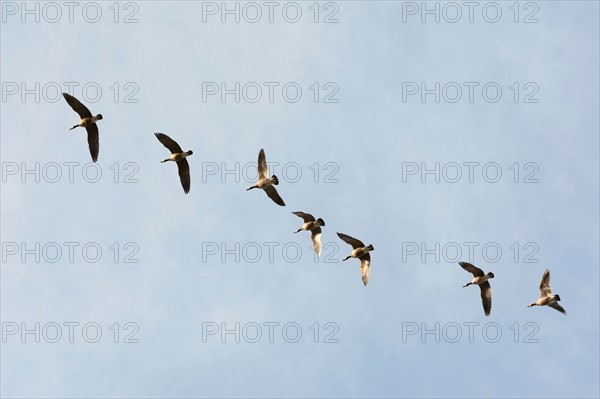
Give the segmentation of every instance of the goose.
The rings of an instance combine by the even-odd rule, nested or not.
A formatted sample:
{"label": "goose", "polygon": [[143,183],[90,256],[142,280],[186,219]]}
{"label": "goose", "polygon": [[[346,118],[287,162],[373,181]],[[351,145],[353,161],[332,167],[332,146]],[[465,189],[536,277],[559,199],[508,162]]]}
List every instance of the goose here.
{"label": "goose", "polygon": [[72,130],[78,127],[85,127],[88,135],[88,143],[90,152],[93,162],[96,162],[99,154],[99,131],[96,122],[104,117],[100,114],[93,116],[89,109],[76,98],[66,93],[62,93],[63,96],[72,109],[80,116],[80,120],[78,124],[73,126],[68,130]]}
{"label": "goose", "polygon": [[357,258],[361,261],[360,265],[362,280],[366,287],[370,276],[370,256],[369,252],[374,250],[373,245],[365,246],[364,243],[357,239],[342,233],[337,232],[337,236],[345,242],[353,247],[353,252],[342,260],[345,261],[350,258]]}
{"label": "goose", "polygon": [[284,202],[278,193],[274,186],[279,184],[278,178],[274,175],[269,179],[269,174],[265,156],[264,149],[261,149],[259,153],[258,162],[258,180],[256,185],[249,187],[246,191],[256,188],[264,190],[267,195],[276,203],[281,206],[285,206]]}
{"label": "goose", "polygon": [[479,268],[467,262],[458,262],[462,268],[470,273],[474,276],[472,280],[468,283],[463,286],[463,288],[472,285],[479,285],[481,293],[481,297],[485,315],[488,316],[490,315],[492,303],[491,294],[491,287],[488,280],[494,278],[494,274],[490,272],[486,274]]}
{"label": "goose", "polygon": [[162,163],[172,161],[177,163],[180,180],[185,194],[189,194],[191,182],[188,160],[187,162],[186,158],[194,153],[191,151],[183,152],[179,144],[165,134],[161,133],[155,133],[155,135],[160,142],[172,153],[170,157],[160,162]]}
{"label": "goose", "polygon": [[559,295],[553,295],[550,286],[550,273],[548,269],[546,269],[542,277],[539,288],[541,294],[539,299],[536,302],[529,305],[526,307],[539,306],[549,306],[566,315],[565,309],[560,305],[558,303],[561,299]]}
{"label": "goose", "polygon": [[311,238],[315,251],[319,257],[321,253],[321,241],[320,239],[322,231],[320,226],[325,226],[324,220],[320,218],[316,220],[311,214],[306,213],[298,211],[299,212],[291,212],[305,221],[302,226],[293,233],[297,233],[303,230],[311,231]]}

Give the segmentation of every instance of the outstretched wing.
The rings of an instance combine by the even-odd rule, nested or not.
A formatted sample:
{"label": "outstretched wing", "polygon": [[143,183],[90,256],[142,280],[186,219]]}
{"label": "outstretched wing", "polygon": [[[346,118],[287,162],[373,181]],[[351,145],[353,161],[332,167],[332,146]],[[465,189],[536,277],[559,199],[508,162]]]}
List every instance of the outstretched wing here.
{"label": "outstretched wing", "polygon": [[539,288],[542,297],[552,296],[552,292],[550,286],[550,273],[548,269],[546,269],[542,277]]}
{"label": "outstretched wing", "polygon": [[553,308],[566,315],[566,311],[565,310],[561,305],[556,302],[553,302],[547,305]]}
{"label": "outstretched wing", "polygon": [[178,167],[178,171],[181,183],[185,194],[189,193],[191,184],[191,182],[189,164],[185,158],[177,162]]}
{"label": "outstretched wing", "polygon": [[169,149],[172,154],[179,153],[183,152],[181,148],[178,144],[178,143],[173,140],[168,136],[166,134],[160,133],[155,133],[155,135],[160,142],[168,149]]}
{"label": "outstretched wing", "polygon": [[367,254],[361,257],[360,256],[361,264],[360,263],[361,274],[362,280],[364,285],[367,286],[370,275],[370,256],[367,252]]}
{"label": "outstretched wing", "polygon": [[474,275],[474,277],[479,277],[484,275],[484,272],[480,269],[473,265],[467,262],[458,262],[461,267],[465,270]]}
{"label": "outstretched wing", "polygon": [[258,160],[258,174],[259,180],[262,179],[268,178],[269,173],[266,161],[266,157],[264,151],[264,149],[261,149],[259,153]]}
{"label": "outstretched wing", "polygon": [[483,305],[485,315],[488,316],[490,315],[492,304],[491,292],[491,288],[490,283],[486,281],[485,283],[479,285],[481,292],[482,305]]}
{"label": "outstretched wing", "polygon": [[90,152],[93,162],[97,161],[99,153],[99,131],[97,126],[94,122],[94,124],[87,126],[86,129],[88,137],[88,144]]}
{"label": "outstretched wing", "polygon": [[337,234],[339,238],[343,240],[345,242],[353,247],[354,249],[364,247],[365,245],[361,241],[350,236],[345,234],[341,233],[338,232]]}
{"label": "outstretched wing", "polygon": [[311,238],[313,245],[314,249],[319,257],[321,253],[321,235],[322,231],[320,227],[316,227],[318,228],[312,230],[311,233]]}
{"label": "outstretched wing", "polygon": [[281,197],[279,195],[277,191],[274,186],[271,185],[264,189],[264,190],[269,197],[276,203],[281,206],[285,206],[285,204]]}
{"label": "outstretched wing", "polygon": [[93,116],[92,115],[89,109],[84,105],[76,98],[72,96],[67,93],[62,93],[64,98],[71,107],[80,117],[82,119],[89,117]]}
{"label": "outstretched wing", "polygon": [[310,214],[298,211],[299,212],[291,212],[294,214],[297,216],[298,216],[303,219],[305,223],[312,221],[315,221],[315,218]]}

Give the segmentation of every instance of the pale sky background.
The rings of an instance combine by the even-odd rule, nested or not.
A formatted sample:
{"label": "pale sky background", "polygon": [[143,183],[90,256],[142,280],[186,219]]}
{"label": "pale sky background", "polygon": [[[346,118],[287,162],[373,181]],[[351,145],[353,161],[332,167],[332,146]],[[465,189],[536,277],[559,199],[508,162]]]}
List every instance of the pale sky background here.
{"label": "pale sky background", "polygon": [[[64,328],[57,344],[18,332],[2,341],[0,395],[10,397],[599,397],[599,350],[599,4],[594,1],[539,1],[526,10],[521,2],[518,24],[513,21],[512,2],[499,2],[503,16],[494,24],[481,17],[482,2],[470,24],[465,6],[459,23],[420,21],[420,14],[402,19],[403,2],[336,2],[338,23],[313,23],[313,2],[299,2],[303,15],[298,23],[286,23],[277,7],[273,24],[267,21],[267,7],[259,23],[220,21],[220,15],[203,18],[201,1],[120,3],[119,22],[114,23],[114,2],[97,2],[103,13],[98,23],[88,23],[81,17],[82,2],[69,23],[66,5],[57,23],[9,12],[24,3],[1,2],[1,159],[4,173],[1,194],[1,319],[3,326],[57,323]],[[294,169],[274,169],[286,207],[279,207],[262,193],[243,191],[253,183],[235,175],[203,175],[203,167],[254,164],[262,147],[270,162],[298,164],[303,176],[294,183]],[[202,83],[297,82],[304,92],[299,102],[289,104],[278,94],[270,104],[265,93],[259,103],[222,101],[216,95],[202,102]],[[477,287],[460,288],[471,278],[453,259],[402,255],[407,243],[426,243],[427,248],[455,242],[465,250],[460,258],[494,273],[492,315],[484,317]],[[52,88],[68,91],[64,82],[80,82],[71,93],[104,118],[100,123],[100,181],[90,184],[81,177],[81,166],[91,161],[83,128],[69,132],[78,117]],[[401,179],[405,162],[445,165],[450,162],[499,163],[503,175],[498,183],[486,183],[479,168],[470,184],[465,166],[459,183],[420,181],[419,175]],[[457,103],[412,97],[402,102],[402,82],[481,83],[472,104],[465,96]],[[189,159],[192,178],[191,194],[183,195],[174,165],[158,163],[169,155],[152,133],[164,132],[195,153]],[[266,326],[258,343],[214,335],[202,340],[202,323],[225,323],[231,329],[235,324],[279,322],[272,344]],[[6,254],[12,242],[28,246],[79,241],[72,264],[65,248],[57,263]],[[352,249],[336,237],[338,230],[374,245],[369,286],[361,285],[358,260],[341,261]],[[308,233],[291,234],[302,222],[290,212],[300,210],[324,218],[322,258],[315,264]],[[539,297],[538,285],[545,267],[552,271],[552,288],[569,314],[565,317],[551,308],[525,308]],[[457,322],[463,335],[456,343],[419,334],[402,339],[403,326],[429,327]],[[4,175],[10,165],[32,167],[63,164],[60,182],[35,181],[33,175]],[[212,242],[230,248],[258,245],[264,250],[256,262],[203,253]],[[313,102],[313,82],[337,84],[337,103]],[[138,263],[115,263],[111,247],[116,241],[120,247],[134,241]],[[482,85],[495,81],[504,91],[498,103],[488,103],[481,96]],[[98,343],[87,343],[81,336],[81,325],[97,322],[103,333]],[[103,253],[97,264],[84,261],[80,248],[91,241],[99,244]],[[301,326],[302,336],[297,344],[284,341],[280,328],[291,321]],[[11,87],[34,89],[37,81],[49,89],[44,97],[9,95]],[[485,323],[497,323],[503,334],[496,343],[488,343],[480,332]],[[97,100],[86,102],[80,87],[94,81],[103,91]],[[489,242],[500,245],[502,257],[486,262],[480,249]],[[303,250],[297,263],[287,261],[281,249],[298,243]],[[126,322],[138,324],[137,343],[123,343]],[[528,161],[537,164],[537,183],[522,183]],[[328,321],[338,326],[337,343],[323,343]],[[536,103],[522,102],[527,82],[537,85]],[[128,161],[137,164],[136,183],[123,183]],[[536,327],[535,343],[525,343],[527,322]],[[79,162],[72,184],[64,162]],[[80,323],[70,344],[65,322]],[[517,184],[509,167],[517,161],[522,171]],[[510,87],[518,81],[522,96],[516,104]],[[114,343],[110,326],[120,322],[119,343]],[[480,243],[471,259],[466,251],[465,242]],[[470,343],[466,323],[480,323]],[[137,104],[122,101],[134,86]],[[316,344],[310,327],[317,321],[321,331]],[[538,23],[522,23],[523,17],[533,11]],[[124,16],[135,11],[136,23],[122,23]],[[335,9],[320,2],[321,17]],[[536,263],[524,262],[534,247]],[[120,88],[120,99],[113,98],[115,81]],[[332,170],[338,183],[324,182]],[[520,249],[517,260],[511,247],[516,241]],[[122,173],[113,182],[115,162]],[[267,245],[277,245],[271,261]],[[314,182],[315,162],[321,173]],[[515,344],[515,322],[520,333]]]}

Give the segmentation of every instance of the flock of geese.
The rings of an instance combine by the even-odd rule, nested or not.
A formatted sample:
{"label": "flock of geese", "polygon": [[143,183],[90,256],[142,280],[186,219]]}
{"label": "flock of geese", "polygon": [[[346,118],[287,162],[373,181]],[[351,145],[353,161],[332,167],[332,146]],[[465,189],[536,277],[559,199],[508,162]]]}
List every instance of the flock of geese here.
{"label": "flock of geese", "polygon": [[[97,161],[99,153],[99,131],[96,122],[103,119],[101,114],[93,116],[88,108],[77,99],[66,93],[62,93],[69,106],[80,116],[80,122],[69,129],[72,130],[78,127],[83,127],[87,130],[89,148],[93,163]],[[171,152],[171,156],[160,163],[171,161],[177,164],[181,184],[185,194],[189,193],[191,184],[189,162],[185,159],[194,153],[190,150],[184,152],[178,143],[165,134],[161,133],[155,133],[156,138]],[[257,188],[263,190],[270,199],[280,206],[285,206],[285,203],[275,188],[280,182],[275,175],[269,176],[265,153],[261,148],[258,158],[258,180],[256,184],[250,187],[246,191]],[[472,281],[462,286],[479,285],[483,308],[486,316],[490,315],[492,305],[490,279],[495,277],[492,271],[486,274],[479,268],[467,262],[458,262],[462,268],[473,275]],[[367,246],[361,241],[348,235],[337,232],[338,237],[353,248],[351,252],[343,261],[352,258],[360,259],[360,268],[363,285],[367,285],[370,275],[370,252],[375,249],[371,243]],[[324,220],[320,218],[316,219],[313,215],[302,212],[292,212],[304,220],[302,226],[294,232],[311,231],[311,240],[315,251],[320,257],[321,251],[321,227],[325,226]],[[550,271],[546,268],[539,286],[540,298],[529,306],[549,306],[566,315],[566,311],[557,302],[561,300],[559,295],[553,295],[550,286]]]}

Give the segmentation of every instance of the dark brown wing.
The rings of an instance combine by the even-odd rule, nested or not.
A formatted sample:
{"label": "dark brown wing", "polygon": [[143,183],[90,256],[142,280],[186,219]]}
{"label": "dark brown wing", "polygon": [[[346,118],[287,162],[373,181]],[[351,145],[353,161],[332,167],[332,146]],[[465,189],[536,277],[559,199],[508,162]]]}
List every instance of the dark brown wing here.
{"label": "dark brown wing", "polygon": [[565,310],[561,305],[556,302],[554,302],[547,305],[553,308],[566,315],[566,311]]}
{"label": "dark brown wing", "polygon": [[341,233],[338,232],[337,234],[339,238],[343,240],[345,242],[353,247],[354,249],[359,248],[365,247],[364,243],[359,240],[345,234]]}
{"label": "dark brown wing", "polygon": [[479,277],[484,275],[484,272],[480,269],[473,265],[467,262],[458,262],[461,267],[465,270],[472,274],[473,274],[474,277]]}
{"label": "dark brown wing", "polygon": [[264,149],[261,149],[259,153],[258,162],[258,174],[259,180],[264,179],[269,177],[268,175],[269,173],[266,161],[266,155],[265,157]]}
{"label": "dark brown wing", "polygon": [[481,292],[481,297],[485,315],[488,316],[490,315],[492,304],[491,291],[491,287],[488,281],[479,285]]}
{"label": "dark brown wing", "polygon": [[279,195],[276,189],[272,186],[268,186],[268,187],[264,189],[264,190],[269,197],[276,203],[281,206],[285,206],[285,204],[281,197]]}
{"label": "dark brown wing", "polygon": [[298,216],[303,219],[305,223],[312,221],[315,221],[315,218],[310,214],[298,211],[299,212],[291,212],[294,214],[297,216]]}
{"label": "dark brown wing", "polygon": [[82,119],[89,117],[93,116],[92,115],[89,109],[84,105],[76,98],[72,96],[67,93],[62,93],[64,98],[71,107],[80,117]]}
{"label": "dark brown wing", "polygon": [[92,157],[93,162],[97,161],[99,153],[99,132],[98,128],[96,124],[91,125],[86,127],[88,138],[88,142],[90,153]]}
{"label": "dark brown wing", "polygon": [[178,171],[181,183],[185,194],[189,193],[191,184],[191,180],[190,173],[189,164],[186,159],[181,159],[183,160],[177,161]]}
{"label": "dark brown wing", "polygon": [[180,146],[173,140],[168,136],[166,134],[160,133],[155,133],[155,135],[160,142],[168,149],[169,149],[172,154],[179,153],[183,152]]}
{"label": "dark brown wing", "polygon": [[550,273],[548,269],[546,269],[541,280],[539,288],[541,295],[541,297],[552,296],[552,292],[550,286]]}

